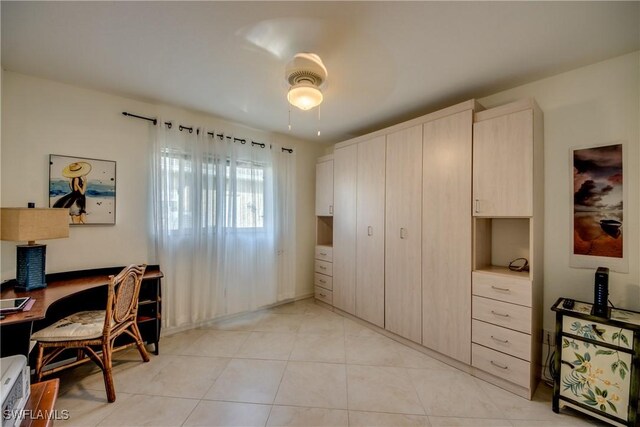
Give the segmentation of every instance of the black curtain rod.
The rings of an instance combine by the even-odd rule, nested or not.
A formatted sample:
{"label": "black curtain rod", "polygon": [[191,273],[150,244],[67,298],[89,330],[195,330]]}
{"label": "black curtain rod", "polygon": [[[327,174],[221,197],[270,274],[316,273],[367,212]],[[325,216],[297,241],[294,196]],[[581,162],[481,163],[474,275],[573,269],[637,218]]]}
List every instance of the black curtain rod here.
{"label": "black curtain rod", "polygon": [[[246,139],[227,136],[221,133],[217,134],[213,132],[207,132],[208,135],[212,137],[218,137],[221,141],[225,139],[229,140],[233,140],[233,142],[238,142],[242,144],[246,144],[247,140]],[[122,112],[123,116],[131,117],[148,121],[152,122],[155,126],[159,121],[155,118],[151,118],[138,115],[126,112]],[[188,127],[183,125],[179,125],[178,129],[181,131],[186,130],[190,133],[194,132],[193,131],[193,127]],[[258,142],[251,141],[252,146],[258,145],[262,148],[266,148],[266,144]],[[284,152],[293,153],[293,149],[283,147],[280,149]],[[170,130],[173,126],[172,122],[163,122]],[[200,134],[200,128],[196,129],[196,134]],[[272,147],[270,144],[270,148]]]}

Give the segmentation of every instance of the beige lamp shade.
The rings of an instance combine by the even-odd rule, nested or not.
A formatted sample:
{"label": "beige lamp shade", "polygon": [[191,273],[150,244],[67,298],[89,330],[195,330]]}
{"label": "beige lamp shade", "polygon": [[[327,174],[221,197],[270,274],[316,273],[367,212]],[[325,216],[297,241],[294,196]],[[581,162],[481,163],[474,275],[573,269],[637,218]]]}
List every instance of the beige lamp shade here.
{"label": "beige lamp shade", "polygon": [[69,237],[69,211],[65,208],[0,208],[0,240],[33,242],[36,240],[43,240]]}

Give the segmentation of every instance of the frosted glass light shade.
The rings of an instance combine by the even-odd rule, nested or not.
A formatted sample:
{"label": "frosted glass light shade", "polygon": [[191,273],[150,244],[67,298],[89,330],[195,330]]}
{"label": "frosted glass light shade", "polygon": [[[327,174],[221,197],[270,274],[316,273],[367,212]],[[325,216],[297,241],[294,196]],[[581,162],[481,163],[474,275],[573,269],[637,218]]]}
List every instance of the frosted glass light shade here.
{"label": "frosted glass light shade", "polygon": [[304,84],[299,84],[290,88],[287,97],[290,104],[304,111],[311,109],[321,104],[323,100],[323,96],[321,91],[316,86]]}

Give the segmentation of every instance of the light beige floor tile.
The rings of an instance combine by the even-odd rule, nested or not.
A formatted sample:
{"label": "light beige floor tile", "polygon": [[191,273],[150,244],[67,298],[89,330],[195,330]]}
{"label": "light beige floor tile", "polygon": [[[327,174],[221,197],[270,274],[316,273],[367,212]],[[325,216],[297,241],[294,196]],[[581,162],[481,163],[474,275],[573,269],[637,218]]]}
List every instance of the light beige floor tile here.
{"label": "light beige floor tile", "polygon": [[230,359],[222,358],[187,356],[171,356],[170,362],[166,364],[148,381],[140,381],[137,388],[139,393],[151,395],[174,397],[194,398],[198,399],[203,397],[226,367]]}
{"label": "light beige floor tile", "polygon": [[[96,426],[105,418],[113,412],[118,410],[122,404],[133,396],[126,393],[118,392],[116,401],[112,403],[108,403],[105,392],[100,390],[74,389],[76,390],[70,390],[63,394],[61,393],[56,402],[55,409],[61,414],[61,419],[55,420],[55,426],[60,427],[83,426],[85,427]],[[68,418],[64,419],[63,411],[66,411]]]}
{"label": "light beige floor tile", "polygon": [[178,354],[197,356],[220,357],[234,357],[237,352],[251,334],[251,332],[237,331],[222,331],[213,330],[207,331]]}
{"label": "light beige floor tile", "polygon": [[349,426],[348,414],[346,410],[315,408],[302,407],[282,406],[274,405],[271,412],[266,426],[273,427],[345,427]]}
{"label": "light beige floor tile", "polygon": [[287,405],[343,409],[347,409],[347,385],[345,365],[341,364],[332,364],[312,362],[298,362],[290,361],[287,366],[275,402],[279,405]]}
{"label": "light beige floor tile", "polygon": [[430,424],[427,416],[415,415],[382,413],[372,412],[353,411],[349,410],[349,426],[352,427],[428,427]]}
{"label": "light beige floor tile", "polygon": [[444,417],[429,416],[429,421],[432,427],[512,427],[510,420],[500,419],[466,418]]}
{"label": "light beige floor tile", "polygon": [[205,399],[242,402],[271,404],[274,400],[287,363],[283,361],[266,360],[232,359],[224,371],[218,378],[213,386],[205,395]]}
{"label": "light beige floor tile", "polygon": [[290,354],[295,342],[296,334],[292,333],[264,332],[252,332],[249,337],[236,354],[236,357],[241,358],[271,359],[278,360],[288,360]]}
{"label": "light beige floor tile", "polygon": [[209,427],[218,426],[241,426],[245,427],[254,426],[264,426],[269,415],[270,405],[264,405],[240,403],[211,401],[201,400],[183,425],[186,426],[205,426]]}
{"label": "light beige floor tile", "polygon": [[351,319],[345,318],[344,323],[345,331],[345,335],[349,337],[377,337],[381,336],[381,334]]}
{"label": "light beige floor tile", "polygon": [[562,416],[552,412],[551,395],[544,395],[542,388],[547,387],[542,385],[538,386],[541,390],[537,392],[532,400],[529,400],[506,391],[480,379],[476,379],[477,384],[480,386],[486,396],[502,411],[504,418],[526,420],[548,420],[561,421]]}
{"label": "light beige floor tile", "polygon": [[181,426],[196,406],[198,402],[197,400],[155,396],[135,395],[125,401],[114,411],[101,422],[98,426]]}
{"label": "light beige floor tile", "polygon": [[299,333],[310,334],[337,334],[344,335],[344,317],[328,312],[326,313],[306,316],[302,322],[298,331]]}
{"label": "light beige floor tile", "polygon": [[425,415],[424,410],[416,392],[405,369],[401,368],[352,365],[347,365],[348,403],[350,410],[371,411]]}
{"label": "light beige floor tile", "polygon": [[282,332],[293,333],[298,332],[300,325],[306,316],[303,314],[285,314],[273,313],[267,312],[260,322],[254,327],[254,331],[273,332]]}
{"label": "light beige floor tile", "polygon": [[403,367],[409,368],[428,369],[436,369],[459,371],[454,368],[427,355],[404,345],[398,342],[394,350],[399,354],[402,361],[401,363]]}
{"label": "light beige floor tile", "polygon": [[409,375],[418,393],[427,415],[454,417],[501,418],[502,413],[485,393],[472,376],[460,371],[452,371],[436,369],[408,369]]}
{"label": "light beige floor tile", "polygon": [[392,341],[385,337],[379,335],[371,337],[359,337],[347,336],[345,340],[346,350],[346,362],[349,364],[402,367],[403,360]]}
{"label": "light beige floor tile", "polygon": [[167,336],[161,337],[159,347],[160,345],[160,351],[162,355],[179,354],[186,348],[203,335],[206,331],[199,329],[193,329],[180,332]]}
{"label": "light beige floor tile", "polygon": [[214,330],[237,331],[253,331],[258,324],[262,321],[266,313],[265,311],[257,311],[236,316],[215,322],[207,326],[200,328],[202,330]]}
{"label": "light beige floor tile", "polygon": [[325,335],[321,334],[304,334],[298,333],[293,349],[290,356],[290,360],[327,362],[334,363],[345,363],[345,340],[342,334]]}
{"label": "light beige floor tile", "polygon": [[308,302],[310,300],[302,300],[294,302],[280,305],[272,308],[267,311],[271,313],[284,314],[307,314],[313,311],[313,307],[312,303]]}

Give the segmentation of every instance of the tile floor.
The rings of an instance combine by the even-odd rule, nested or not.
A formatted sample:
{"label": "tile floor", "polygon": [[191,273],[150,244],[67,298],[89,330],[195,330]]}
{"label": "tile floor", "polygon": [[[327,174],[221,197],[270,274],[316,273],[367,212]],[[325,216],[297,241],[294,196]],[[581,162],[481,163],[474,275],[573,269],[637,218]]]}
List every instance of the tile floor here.
{"label": "tile floor", "polygon": [[522,399],[407,347],[357,323],[334,313],[308,299],[221,322],[209,327],[196,329],[165,337],[161,340],[160,354],[144,365],[135,351],[120,352],[115,357],[114,374],[117,396],[116,403],[107,404],[101,372],[90,364],[63,373],[56,409],[69,411],[70,419],[56,422],[56,426],[405,426],[559,426],[592,425],[597,423],[569,410],[557,416],[551,409],[549,388],[541,384],[533,402]]}

